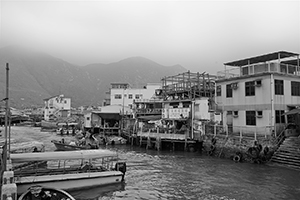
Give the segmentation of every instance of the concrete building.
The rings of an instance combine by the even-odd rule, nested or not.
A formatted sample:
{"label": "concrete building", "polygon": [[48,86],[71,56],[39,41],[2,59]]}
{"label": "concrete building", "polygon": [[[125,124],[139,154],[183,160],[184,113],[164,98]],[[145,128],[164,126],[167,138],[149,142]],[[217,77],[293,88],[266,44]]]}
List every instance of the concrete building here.
{"label": "concrete building", "polygon": [[71,113],[71,98],[67,98],[63,96],[65,95],[56,95],[58,96],[53,96],[46,99],[44,99],[44,106],[45,104],[44,111],[44,120],[48,121],[49,120],[56,117],[69,117]]}
{"label": "concrete building", "polygon": [[216,101],[219,110],[221,110],[224,128],[229,132],[242,133],[273,134],[279,134],[287,123],[294,121],[290,116],[288,119],[284,113],[300,105],[300,81],[299,54],[282,51],[272,53],[225,63],[225,71],[219,72],[216,82]]}
{"label": "concrete building", "polygon": [[110,105],[120,105],[125,106],[132,107],[134,100],[147,99],[151,99],[151,97],[155,94],[155,90],[161,88],[161,84],[159,83],[149,83],[143,88],[131,88],[129,84],[127,83],[111,83],[111,87],[109,92],[106,92],[106,98],[104,104],[105,106]]}

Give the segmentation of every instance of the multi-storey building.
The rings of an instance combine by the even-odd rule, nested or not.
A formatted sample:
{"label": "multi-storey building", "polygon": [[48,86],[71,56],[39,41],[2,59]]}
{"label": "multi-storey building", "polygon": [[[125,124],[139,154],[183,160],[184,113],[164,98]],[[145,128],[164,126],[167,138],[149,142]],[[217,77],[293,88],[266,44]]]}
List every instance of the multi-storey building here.
{"label": "multi-storey building", "polygon": [[132,107],[134,100],[145,99],[149,99],[155,94],[155,90],[161,88],[161,84],[159,83],[148,83],[145,87],[141,88],[131,88],[129,84],[127,83],[111,83],[111,87],[109,92],[106,93],[107,99],[106,97],[104,105],[119,105]]}
{"label": "multi-storey building", "polygon": [[284,115],[285,112],[300,105],[300,79],[299,54],[282,51],[272,53],[225,63],[225,71],[217,73],[220,75],[216,81],[216,102],[220,110],[222,110],[222,115],[224,127],[228,132],[236,132],[265,134],[279,133],[287,122],[293,120]]}
{"label": "multi-storey building", "polygon": [[65,95],[56,95],[58,96],[53,96],[43,100],[45,105],[44,110],[44,120],[48,121],[49,119],[57,117],[69,117],[71,113],[71,98],[67,98],[63,96]]}

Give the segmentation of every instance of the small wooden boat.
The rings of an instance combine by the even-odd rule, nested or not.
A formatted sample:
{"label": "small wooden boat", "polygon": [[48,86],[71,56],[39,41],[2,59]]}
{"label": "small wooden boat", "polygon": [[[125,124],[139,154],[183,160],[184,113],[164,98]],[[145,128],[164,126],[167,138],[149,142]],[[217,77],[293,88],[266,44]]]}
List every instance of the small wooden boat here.
{"label": "small wooden boat", "polygon": [[[30,153],[39,152],[43,152],[45,151],[45,147],[44,143],[36,141],[27,141],[29,142],[25,142],[15,143],[11,144],[10,148],[10,152],[11,154],[22,153]],[[30,162],[26,162],[18,164],[13,166],[13,170],[18,169],[25,169],[37,167],[42,167],[47,165],[47,162],[45,161],[34,161]]]}
{"label": "small wooden boat", "polygon": [[65,191],[60,189],[53,188],[49,188],[38,185],[35,185],[30,187],[29,186],[28,190],[23,193],[18,199],[18,200],[22,200],[41,199],[47,199],[64,200],[75,200],[75,198]]}
{"label": "small wooden boat", "polygon": [[13,153],[21,153],[38,152],[43,152],[45,151],[45,147],[44,143],[36,141],[27,141],[29,142],[12,143],[10,146],[10,152]]}
{"label": "small wooden boat", "polygon": [[41,123],[41,127],[47,129],[51,129],[56,128],[57,130],[58,125],[57,127],[57,122],[55,121],[50,121],[42,120]]}
{"label": "small wooden boat", "polygon": [[99,137],[99,142],[100,144],[109,145],[120,145],[127,144],[127,140],[122,137],[116,136],[108,136],[104,137],[103,136]]}
{"label": "small wooden boat", "polygon": [[93,145],[91,144],[80,146],[81,145],[76,145],[76,142],[72,143],[66,144],[68,143],[64,143],[61,141],[53,140],[51,141],[55,146],[57,151],[71,151],[76,150],[93,149],[97,149],[99,148],[98,145],[94,144]]}
{"label": "small wooden boat", "polygon": [[95,186],[121,183],[124,179],[126,168],[126,162],[118,162],[118,153],[105,149],[98,149],[96,150],[89,150],[71,151],[67,153],[59,151],[53,152],[30,153],[16,154],[11,154],[12,164],[17,163],[36,161],[47,161],[47,167],[41,168],[32,168],[28,169],[14,170],[15,182],[17,186],[17,193],[20,194],[25,193],[30,186],[42,184],[44,187],[55,188],[59,188],[66,191],[77,190],[83,188],[89,188]]}

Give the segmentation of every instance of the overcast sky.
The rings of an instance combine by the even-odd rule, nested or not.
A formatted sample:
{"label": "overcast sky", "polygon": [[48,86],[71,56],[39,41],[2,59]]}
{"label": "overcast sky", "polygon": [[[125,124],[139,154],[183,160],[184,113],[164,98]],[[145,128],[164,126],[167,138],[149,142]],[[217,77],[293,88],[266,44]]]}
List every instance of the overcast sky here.
{"label": "overcast sky", "polygon": [[108,63],[115,62],[129,57],[140,56],[150,59],[162,65],[172,65],[179,64],[193,72],[204,72],[214,73],[224,69],[223,63],[240,59],[282,50],[300,53],[300,1],[152,1],[75,1],[61,0],[50,1],[2,0],[0,4],[1,8],[1,24],[0,47],[11,45],[25,45],[33,47],[74,64],[83,65],[94,63]]}

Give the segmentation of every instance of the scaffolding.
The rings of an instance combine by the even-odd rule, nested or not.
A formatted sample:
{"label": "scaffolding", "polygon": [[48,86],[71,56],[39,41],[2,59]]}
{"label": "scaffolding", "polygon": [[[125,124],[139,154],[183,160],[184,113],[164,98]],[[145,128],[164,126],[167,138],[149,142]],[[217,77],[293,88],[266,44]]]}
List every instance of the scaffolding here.
{"label": "scaffolding", "polygon": [[177,100],[191,100],[203,97],[213,98],[215,95],[215,81],[217,77],[213,75],[209,75],[208,73],[204,72],[200,74],[199,72],[195,73],[187,72],[176,75],[162,78],[162,93],[164,101]]}

